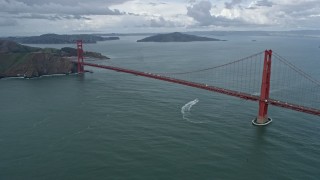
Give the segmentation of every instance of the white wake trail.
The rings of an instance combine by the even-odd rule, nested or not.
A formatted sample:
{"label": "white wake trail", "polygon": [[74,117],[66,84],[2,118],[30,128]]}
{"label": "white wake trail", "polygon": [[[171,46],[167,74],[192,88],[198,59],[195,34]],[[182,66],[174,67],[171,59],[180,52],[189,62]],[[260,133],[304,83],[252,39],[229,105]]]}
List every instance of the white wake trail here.
{"label": "white wake trail", "polygon": [[190,118],[191,114],[191,108],[199,102],[199,101],[196,97],[196,99],[187,103],[183,106],[182,105],[181,111],[183,119],[184,119],[190,122],[195,123],[203,123],[201,122],[192,121]]}

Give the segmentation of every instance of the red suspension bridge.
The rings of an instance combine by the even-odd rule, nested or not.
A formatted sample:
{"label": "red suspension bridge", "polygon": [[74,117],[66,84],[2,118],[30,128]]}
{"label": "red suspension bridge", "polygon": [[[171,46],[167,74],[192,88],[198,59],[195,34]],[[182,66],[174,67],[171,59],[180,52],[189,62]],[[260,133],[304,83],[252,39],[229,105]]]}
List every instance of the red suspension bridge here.
{"label": "red suspension bridge", "polygon": [[268,125],[272,120],[268,115],[268,106],[270,105],[310,114],[320,116],[320,82],[316,80],[306,73],[292,64],[288,61],[270,50],[258,53],[251,56],[218,66],[192,71],[172,73],[156,73],[144,72],[115,66],[103,65],[92,63],[84,62],[82,41],[77,41],[78,57],[78,73],[84,73],[84,66],[88,66],[116,71],[155,79],[193,87],[252,101],[257,101],[259,104],[258,116],[251,122],[255,125]]}

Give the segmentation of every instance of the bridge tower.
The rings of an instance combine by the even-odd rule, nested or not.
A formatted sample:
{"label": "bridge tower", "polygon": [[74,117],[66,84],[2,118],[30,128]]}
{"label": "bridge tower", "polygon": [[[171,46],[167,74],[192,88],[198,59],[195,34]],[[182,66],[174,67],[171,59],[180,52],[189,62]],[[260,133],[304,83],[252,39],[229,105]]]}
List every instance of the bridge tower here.
{"label": "bridge tower", "polygon": [[259,104],[259,108],[258,117],[252,121],[253,124],[259,126],[263,126],[268,124],[272,122],[272,120],[269,116],[268,118],[268,103],[270,91],[271,68],[271,64],[272,50],[266,50],[265,52],[263,69],[262,80],[260,96]]}
{"label": "bridge tower", "polygon": [[82,40],[77,40],[77,52],[78,60],[77,69],[79,74],[80,74],[84,73],[83,58],[83,45]]}

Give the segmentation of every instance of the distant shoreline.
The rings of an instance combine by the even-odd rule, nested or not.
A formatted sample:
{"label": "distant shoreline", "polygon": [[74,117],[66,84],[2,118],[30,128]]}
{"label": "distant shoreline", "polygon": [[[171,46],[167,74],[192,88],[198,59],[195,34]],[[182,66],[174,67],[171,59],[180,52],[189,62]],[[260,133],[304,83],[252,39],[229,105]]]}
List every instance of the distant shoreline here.
{"label": "distant shoreline", "polygon": [[86,34],[78,35],[68,35],[48,34],[42,34],[44,35],[36,36],[14,37],[8,37],[0,38],[0,39],[13,41],[18,43],[27,44],[74,44],[77,40],[81,40],[85,43],[89,43],[93,44],[98,42],[101,41],[107,41],[120,40],[120,38],[115,36],[102,37],[102,36]]}
{"label": "distant shoreline", "polygon": [[184,34],[179,32],[175,32],[173,33],[163,34],[159,34],[152,36],[147,37],[136,41],[139,42],[188,42],[205,41],[227,41],[208,37],[199,36],[187,34]]}

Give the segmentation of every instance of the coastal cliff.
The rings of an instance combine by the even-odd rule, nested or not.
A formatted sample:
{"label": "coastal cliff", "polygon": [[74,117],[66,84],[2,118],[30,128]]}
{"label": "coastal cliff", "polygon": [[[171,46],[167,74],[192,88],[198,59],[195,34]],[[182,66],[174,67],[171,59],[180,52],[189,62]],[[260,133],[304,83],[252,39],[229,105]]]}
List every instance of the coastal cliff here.
{"label": "coastal cliff", "polygon": [[[61,74],[68,74],[77,72],[77,65],[70,61],[69,57],[76,56],[77,49],[72,48],[68,48],[56,49],[48,48],[44,49],[31,47],[22,45],[11,41],[4,40],[0,40],[0,78],[7,77],[24,77],[28,78],[37,77],[44,75]],[[93,52],[85,52],[85,56],[102,59],[109,59],[99,53]]]}
{"label": "coastal cliff", "polygon": [[63,57],[56,56],[50,53],[17,53],[13,54],[0,54],[0,62],[1,66],[0,73],[0,77],[24,77],[28,78],[37,77],[44,75],[59,74],[65,74],[74,73],[77,71],[76,64],[75,64]]}

